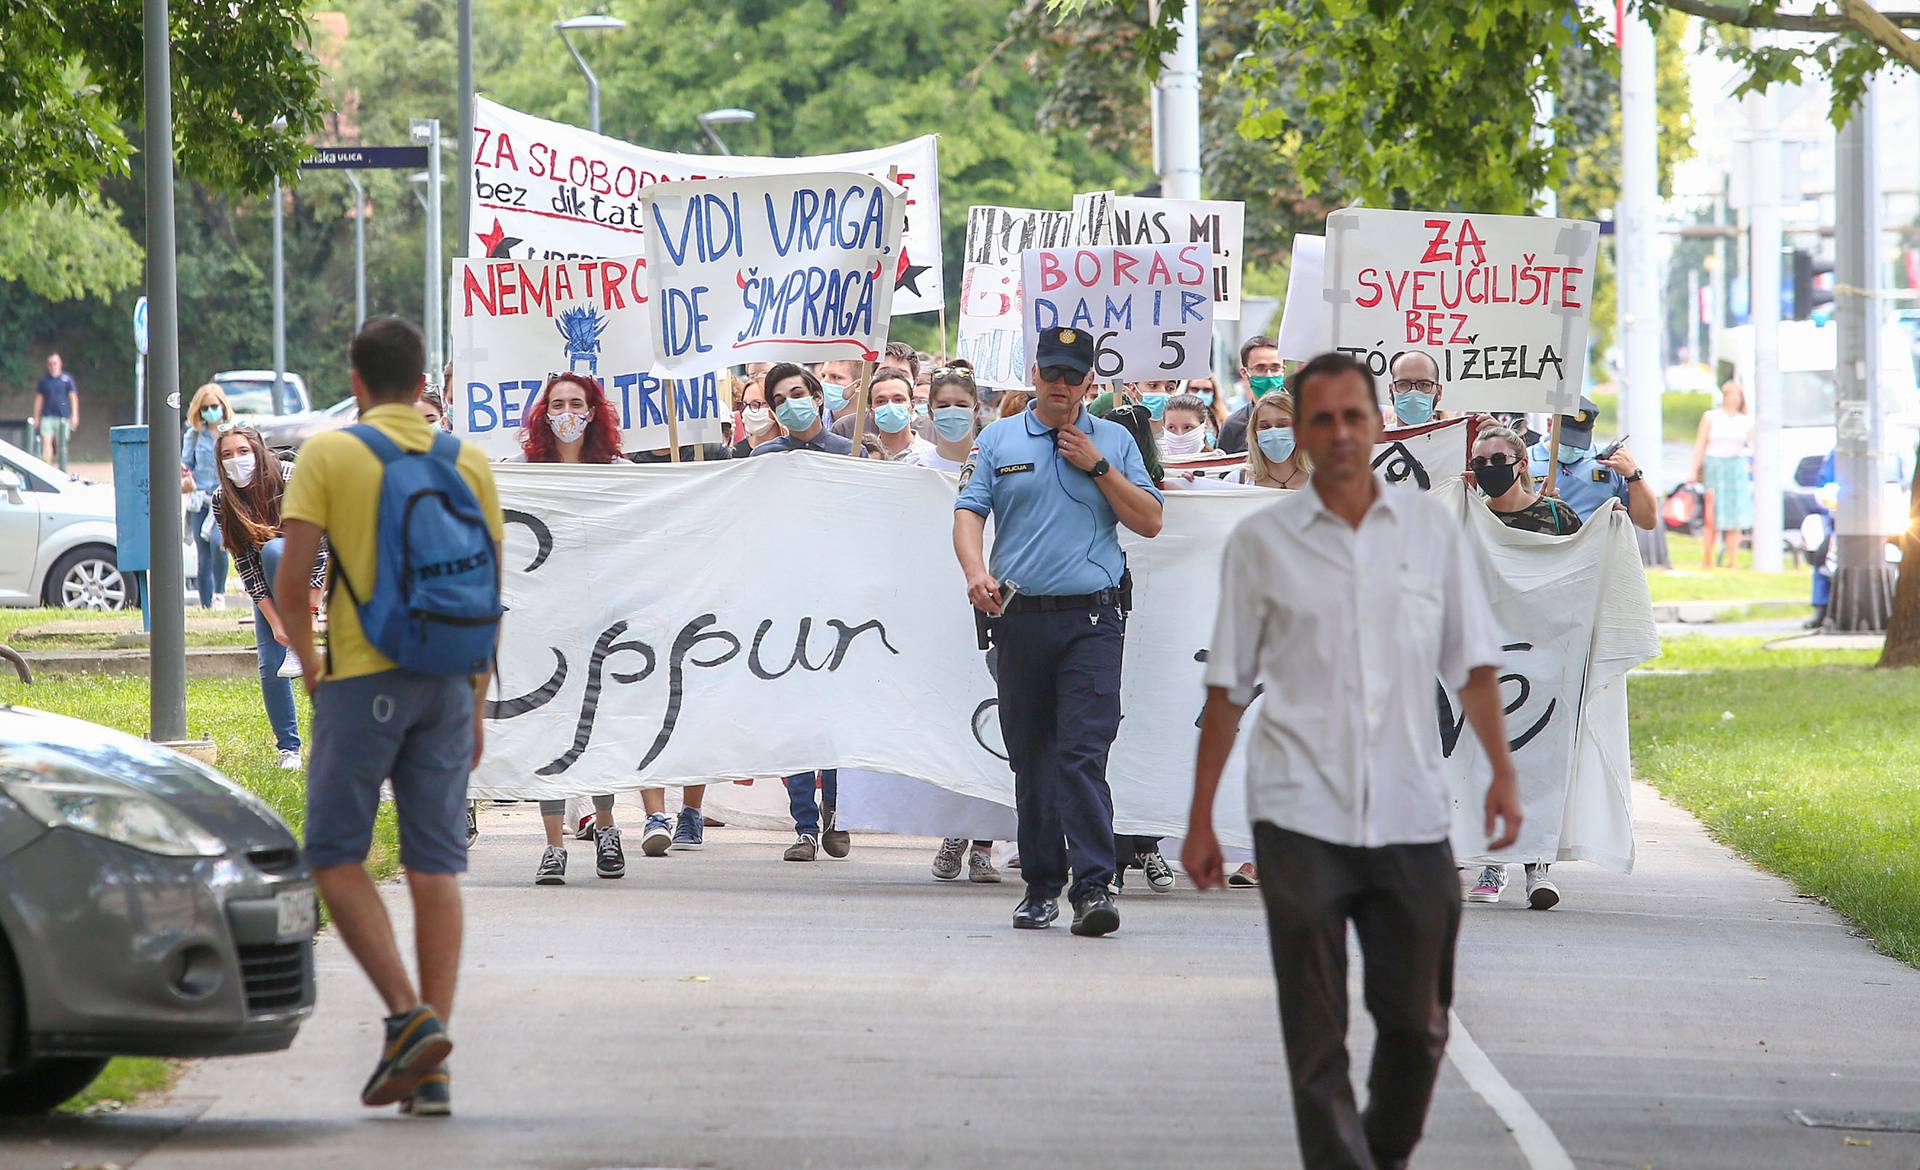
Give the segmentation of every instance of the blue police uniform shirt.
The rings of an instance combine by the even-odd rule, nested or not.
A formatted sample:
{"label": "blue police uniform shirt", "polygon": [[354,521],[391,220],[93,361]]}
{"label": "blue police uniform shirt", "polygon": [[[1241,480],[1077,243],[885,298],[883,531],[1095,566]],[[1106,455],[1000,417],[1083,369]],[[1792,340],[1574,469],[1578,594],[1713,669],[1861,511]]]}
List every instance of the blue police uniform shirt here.
{"label": "blue police uniform shirt", "polygon": [[[1559,464],[1558,490],[1560,498],[1575,511],[1583,523],[1603,507],[1609,499],[1618,499],[1624,508],[1629,502],[1630,486],[1624,478],[1589,455],[1572,464]],[[1530,449],[1530,470],[1538,486],[1544,484],[1550,462],[1557,463],[1547,443],[1543,442]]]}
{"label": "blue police uniform shirt", "polygon": [[[1079,596],[1117,587],[1126,568],[1115,529],[1117,518],[1093,477],[1073,466],[1056,448],[1056,432],[1046,427],[1030,408],[1022,414],[992,423],[980,433],[961,478],[955,506],[995,520],[990,572],[999,580],[1016,582],[1023,594],[1038,596]],[[1121,424],[1093,417],[1083,406],[1075,423],[1110,464],[1109,474],[1120,475],[1163,501],[1164,496],[1148,476],[1140,450],[1131,433]]]}

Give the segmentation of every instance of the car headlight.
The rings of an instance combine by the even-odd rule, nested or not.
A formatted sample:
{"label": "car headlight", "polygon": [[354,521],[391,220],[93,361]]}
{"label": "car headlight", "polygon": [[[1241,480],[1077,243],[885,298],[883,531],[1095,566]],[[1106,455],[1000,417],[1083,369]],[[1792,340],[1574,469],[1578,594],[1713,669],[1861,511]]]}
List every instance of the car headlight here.
{"label": "car headlight", "polygon": [[12,752],[0,754],[0,789],[32,817],[52,828],[67,827],[151,853],[177,857],[214,857],[227,852],[225,842],[187,817],[120,779],[76,765],[65,758]]}

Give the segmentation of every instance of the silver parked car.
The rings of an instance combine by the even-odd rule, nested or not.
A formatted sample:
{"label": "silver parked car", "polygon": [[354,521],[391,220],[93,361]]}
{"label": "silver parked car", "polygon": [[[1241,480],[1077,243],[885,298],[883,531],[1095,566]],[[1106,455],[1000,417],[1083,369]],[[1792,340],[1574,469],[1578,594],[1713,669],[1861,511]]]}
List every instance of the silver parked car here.
{"label": "silver parked car", "polygon": [[292,833],[265,802],[195,760],[134,737],[71,718],[0,704],[0,1114],[49,1110],[86,1088],[113,1055],[199,1057],[271,1051],[289,1046],[314,1004],[312,945],[318,906],[308,867]]}
{"label": "silver parked car", "polygon": [[4,441],[0,441],[0,606],[40,606],[104,610],[122,608],[138,601],[116,566],[115,498],[111,486],[93,483],[67,473]]}
{"label": "silver parked car", "polygon": [[263,442],[270,450],[297,450],[310,438],[317,434],[354,425],[358,420],[358,403],[350,397],[323,409],[279,416],[253,418],[251,423],[261,436]]}

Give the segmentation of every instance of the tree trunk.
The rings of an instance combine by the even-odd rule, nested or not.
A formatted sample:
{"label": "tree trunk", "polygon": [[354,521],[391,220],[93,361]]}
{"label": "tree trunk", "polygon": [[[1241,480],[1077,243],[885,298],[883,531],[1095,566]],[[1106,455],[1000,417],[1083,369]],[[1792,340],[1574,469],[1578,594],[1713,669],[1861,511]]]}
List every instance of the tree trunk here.
{"label": "tree trunk", "polygon": [[1902,558],[1896,592],[1886,631],[1879,667],[1901,667],[1920,666],[1920,454],[1916,455],[1915,479],[1910,486],[1910,520],[1908,529],[1900,539]]}

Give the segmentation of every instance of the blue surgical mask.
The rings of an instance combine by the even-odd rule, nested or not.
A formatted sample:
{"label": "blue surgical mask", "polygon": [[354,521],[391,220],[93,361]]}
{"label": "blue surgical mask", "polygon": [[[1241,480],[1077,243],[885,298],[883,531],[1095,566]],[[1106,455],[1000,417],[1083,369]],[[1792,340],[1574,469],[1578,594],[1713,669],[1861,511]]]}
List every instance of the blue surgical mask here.
{"label": "blue surgical mask", "polygon": [[776,419],[790,431],[797,432],[806,430],[815,424],[819,418],[818,408],[810,395],[800,395],[783,400],[775,410]]}
{"label": "blue surgical mask", "polygon": [[1169,396],[1164,394],[1146,394],[1141,397],[1141,402],[1146,408],[1151,418],[1157,422],[1163,419],[1167,402]]}
{"label": "blue surgical mask", "polygon": [[1588,456],[1591,450],[1591,446],[1577,446],[1562,442],[1558,448],[1558,459],[1563,464],[1570,464],[1578,462]]}
{"label": "blue surgical mask", "polygon": [[1292,427],[1270,427],[1256,432],[1256,440],[1264,456],[1274,463],[1284,462],[1294,454],[1296,442]]}
{"label": "blue surgical mask", "polygon": [[1396,415],[1401,422],[1411,425],[1425,423],[1432,418],[1435,396],[1414,391],[1393,394],[1393,403]]}
{"label": "blue surgical mask", "polygon": [[220,407],[211,405],[202,408],[200,413],[203,420],[210,425],[219,423],[224,418],[224,412]]}
{"label": "blue surgical mask", "polygon": [[1215,400],[1215,395],[1213,391],[1196,391],[1190,390],[1189,393],[1196,397],[1200,398],[1202,402],[1209,406],[1213,404]]}
{"label": "blue surgical mask", "polygon": [[975,419],[973,409],[965,406],[950,406],[932,409],[933,425],[937,433],[948,442],[958,442],[967,438],[973,432]]}
{"label": "blue surgical mask", "polygon": [[847,386],[831,382],[824,382],[823,386],[826,405],[829,411],[837,413],[844,408],[848,401]]}
{"label": "blue surgical mask", "polygon": [[906,428],[911,419],[911,409],[907,404],[889,403],[875,408],[875,422],[878,429],[887,434],[897,434]]}

